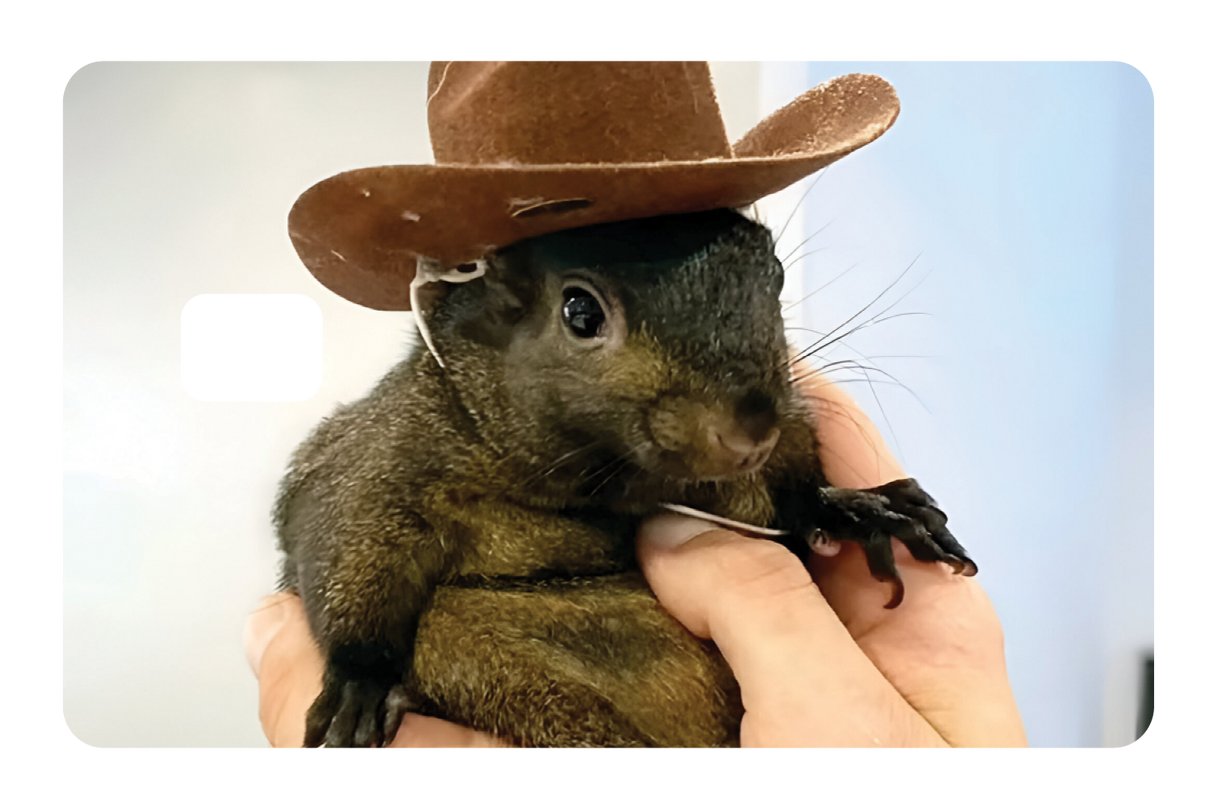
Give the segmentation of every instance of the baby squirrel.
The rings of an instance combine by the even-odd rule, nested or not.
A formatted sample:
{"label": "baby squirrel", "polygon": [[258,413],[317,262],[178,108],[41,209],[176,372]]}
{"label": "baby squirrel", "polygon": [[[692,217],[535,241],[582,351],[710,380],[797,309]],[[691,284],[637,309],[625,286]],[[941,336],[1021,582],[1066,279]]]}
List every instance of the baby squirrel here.
{"label": "baby squirrel", "polygon": [[715,647],[692,636],[660,607],[638,571],[632,543],[639,521],[669,502],[789,533],[780,540],[804,560],[815,532],[861,545],[873,576],[893,586],[892,608],[903,598],[889,538],[901,539],[916,559],[948,562],[960,574],[976,570],[931,498],[909,478],[866,490],[832,489],[822,474],[810,405],[792,384],[779,297],[784,278],[769,229],[729,209],[583,227],[528,239],[486,257],[487,273],[464,284],[443,284],[427,318],[436,353],[415,350],[360,401],[339,408],[295,451],[273,514],[285,561],[281,585],[302,595],[311,628],[326,661],[323,689],[307,715],[306,746],[378,746],[392,739],[406,710],[438,716],[524,746],[736,746],[742,707],[737,685]]}

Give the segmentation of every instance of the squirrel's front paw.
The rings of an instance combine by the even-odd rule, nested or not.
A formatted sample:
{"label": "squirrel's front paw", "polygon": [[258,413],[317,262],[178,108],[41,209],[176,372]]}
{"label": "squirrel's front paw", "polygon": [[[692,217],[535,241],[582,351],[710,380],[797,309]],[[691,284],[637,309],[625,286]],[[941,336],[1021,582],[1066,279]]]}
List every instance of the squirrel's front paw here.
{"label": "squirrel's front paw", "polygon": [[[391,654],[376,650],[370,653],[360,647],[353,656],[349,646],[333,655],[326,670],[322,692],[310,708],[307,716],[304,747],[379,747],[390,743],[395,736],[405,712],[417,706],[408,691],[398,667],[385,662]],[[351,656],[364,659],[351,664]],[[366,657],[379,658],[367,661]]]}
{"label": "squirrel's front paw", "polygon": [[863,549],[871,572],[875,578],[893,584],[894,593],[886,608],[896,607],[903,600],[904,588],[894,562],[891,538],[901,539],[913,557],[921,561],[946,561],[957,574],[972,576],[977,572],[976,566],[946,526],[947,517],[914,479],[902,479],[873,488],[860,490],[827,488],[821,491],[825,507],[819,527],[833,539],[854,541]]}

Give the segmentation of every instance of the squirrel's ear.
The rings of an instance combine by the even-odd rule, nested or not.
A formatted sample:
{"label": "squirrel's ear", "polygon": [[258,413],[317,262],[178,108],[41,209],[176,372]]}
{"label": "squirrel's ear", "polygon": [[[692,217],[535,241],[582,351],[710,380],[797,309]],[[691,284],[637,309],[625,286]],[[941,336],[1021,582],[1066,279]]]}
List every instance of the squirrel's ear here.
{"label": "squirrel's ear", "polygon": [[515,312],[520,318],[535,294],[534,285],[525,274],[500,269],[495,272],[488,273],[485,278],[487,308],[504,312]]}
{"label": "squirrel's ear", "polygon": [[479,280],[480,285],[477,305],[462,310],[458,330],[461,336],[472,341],[497,348],[503,348],[510,343],[516,326],[533,304],[539,292],[533,279],[524,273],[512,271],[506,267],[494,266]]}

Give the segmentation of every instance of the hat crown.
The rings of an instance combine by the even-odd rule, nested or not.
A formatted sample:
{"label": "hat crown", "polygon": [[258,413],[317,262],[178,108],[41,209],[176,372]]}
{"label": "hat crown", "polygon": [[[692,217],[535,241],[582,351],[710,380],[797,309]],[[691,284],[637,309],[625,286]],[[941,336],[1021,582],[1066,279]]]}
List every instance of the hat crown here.
{"label": "hat crown", "polygon": [[377,166],[343,172],[307,189],[292,208],[288,225],[292,242],[308,269],[326,286],[355,303],[384,310],[410,310],[410,290],[421,256],[451,268],[536,235],[595,224],[748,205],[818,170],[879,137],[897,118],[900,104],[892,87],[877,76],[854,74],[820,84],[770,115],[729,147],[706,63],[644,62],[614,63],[498,63],[442,62],[431,65],[427,106],[435,165]]}
{"label": "hat crown", "polygon": [[728,159],[732,156],[706,62],[434,62],[430,69],[427,108],[431,141],[436,163],[442,165],[514,165],[627,164]]}

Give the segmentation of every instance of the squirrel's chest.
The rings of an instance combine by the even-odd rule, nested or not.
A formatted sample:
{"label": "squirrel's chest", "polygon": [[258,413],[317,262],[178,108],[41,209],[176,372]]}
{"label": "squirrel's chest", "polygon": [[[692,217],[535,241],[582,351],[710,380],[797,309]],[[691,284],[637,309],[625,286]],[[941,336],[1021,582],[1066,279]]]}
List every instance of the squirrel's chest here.
{"label": "squirrel's chest", "polygon": [[501,498],[485,497],[445,503],[441,509],[441,528],[459,547],[448,577],[531,577],[556,575],[581,576],[614,573],[635,567],[633,541],[637,522],[635,518],[594,511],[560,511],[526,507]]}

